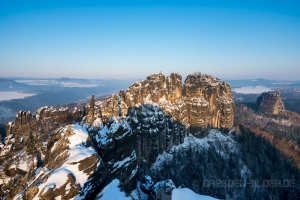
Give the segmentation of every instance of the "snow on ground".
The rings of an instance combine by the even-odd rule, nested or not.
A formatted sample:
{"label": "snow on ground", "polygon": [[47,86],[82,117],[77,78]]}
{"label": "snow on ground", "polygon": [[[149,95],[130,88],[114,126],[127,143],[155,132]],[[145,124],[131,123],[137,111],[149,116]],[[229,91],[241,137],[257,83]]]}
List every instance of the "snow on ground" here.
{"label": "snow on ground", "polygon": [[0,92],[0,101],[10,100],[15,99],[21,99],[32,96],[36,95],[37,94],[29,93],[23,93],[15,91],[12,91],[8,92]]}
{"label": "snow on ground", "polygon": [[[173,153],[174,151],[183,150],[188,150],[190,146],[194,149],[198,149],[200,150],[204,148],[207,149],[211,146],[215,146],[214,147],[219,153],[221,155],[226,159],[229,159],[229,155],[234,152],[238,150],[237,142],[234,140],[230,133],[227,135],[222,134],[219,130],[215,129],[212,129],[206,137],[202,138],[197,138],[195,137],[191,134],[183,140],[185,142],[177,146],[173,146],[169,152],[165,152],[165,151],[157,156],[156,162],[152,164],[151,168],[154,169],[161,169],[164,161],[171,161],[173,158]],[[239,163],[242,167],[241,173],[241,177],[244,179],[249,176],[250,171],[249,170],[245,164],[240,160]],[[230,132],[234,131],[234,129],[233,128]]]}
{"label": "snow on ground", "polygon": [[[138,196],[137,191],[135,190],[131,193],[130,197],[126,196],[126,194],[120,190],[121,189],[117,186],[121,183],[118,179],[115,179],[110,183],[97,195],[95,199],[98,200],[124,200],[139,199]],[[200,195],[187,188],[180,188],[176,189],[176,187],[172,192],[172,200],[184,200],[182,199],[191,200],[216,200],[218,199],[208,196]]]}
{"label": "snow on ground", "polygon": [[[60,168],[56,169],[52,172],[50,177],[48,178],[46,183],[41,185],[43,186],[41,189],[44,188],[45,192],[46,191],[51,188],[59,188],[64,185],[68,178],[67,175],[72,172],[71,171],[66,169],[67,168]],[[40,189],[41,184],[40,186],[39,187]]]}
{"label": "snow on ground", "polygon": [[174,189],[172,192],[172,200],[184,200],[182,199],[191,200],[216,200],[218,199],[208,196],[200,195],[187,188],[177,188],[179,189]]}
{"label": "snow on ground", "polygon": [[222,145],[225,144],[229,146],[231,150],[236,144],[236,142],[229,136],[222,134],[219,130],[215,129],[212,129],[206,137],[202,138],[197,138],[195,137],[191,134],[187,137],[184,139],[184,143],[183,143],[177,147],[175,146],[172,148],[178,148],[181,146],[184,148],[188,148],[190,144],[191,145],[192,145],[208,148],[210,147],[212,143],[217,143],[216,147],[218,147],[218,145]]}
{"label": "snow on ground", "polygon": [[[133,150],[130,157],[127,157],[122,160],[115,163],[114,162],[113,169],[112,173],[118,169],[122,167],[123,168],[125,168],[131,163],[135,160],[136,160],[136,154],[135,150]],[[110,164],[112,163],[110,162],[109,162]]]}
{"label": "snow on ground", "polygon": [[[102,145],[105,145],[109,139],[107,134],[108,130],[107,126],[104,126],[103,129],[102,128],[99,132],[99,135],[96,135],[96,141]],[[112,140],[111,138],[110,141]]]}
{"label": "snow on ground", "polygon": [[5,177],[7,178],[1,178],[0,181],[0,186],[2,184],[6,184],[12,179],[9,177]]}
{"label": "snow on ground", "polygon": [[[60,168],[58,168],[51,172],[51,174],[45,182],[38,186],[40,192],[44,187],[44,193],[49,189],[54,187],[59,188],[64,184],[65,184],[68,178],[68,174],[71,174],[76,179],[76,183],[80,184],[82,188],[84,184],[88,179],[88,174],[85,173],[78,168],[79,164],[78,162],[86,158],[91,156],[97,152],[91,147],[85,147],[84,145],[88,137],[88,134],[84,128],[77,124],[76,125],[72,125],[72,129],[74,133],[74,135],[69,136],[69,148],[68,152],[69,156]],[[63,132],[67,131],[68,128],[64,128]],[[38,194],[37,194],[34,199],[38,199]]]}
{"label": "snow on ground", "polygon": [[260,94],[264,92],[272,91],[272,89],[267,87],[261,86],[257,85],[259,86],[249,87],[233,88],[232,91],[237,93],[248,94]]}
{"label": "snow on ground", "polygon": [[89,135],[88,134],[85,128],[84,129],[81,125],[77,124],[73,124],[75,125],[72,125],[72,129],[75,134],[70,136],[69,138],[68,138],[70,142],[69,147],[71,148],[81,144],[85,143]]}
{"label": "snow on ground", "polygon": [[186,150],[188,149],[190,145],[194,148],[202,149],[204,148],[208,149],[211,145],[214,145],[215,147],[219,152],[222,156],[227,157],[229,152],[231,151],[235,151],[236,147],[236,143],[233,139],[232,137],[224,135],[218,130],[213,128],[210,132],[206,137],[202,138],[198,138],[194,137],[191,133],[188,137],[185,138],[183,143],[177,146],[173,146],[169,152],[162,152],[164,153],[158,155],[156,161],[152,166],[152,168],[160,168],[161,165],[164,160],[169,160],[173,159],[173,155],[172,153],[176,150],[182,149]]}
{"label": "snow on ground", "polygon": [[21,159],[20,158],[20,163],[17,165],[14,164],[9,167],[13,169],[14,168],[16,169],[17,168],[22,170],[26,172],[29,171],[29,167],[31,167],[31,164],[32,162],[28,162],[29,158],[30,160],[31,161],[32,157],[31,156],[27,156],[25,157]]}
{"label": "snow on ground", "polygon": [[[128,123],[125,119],[123,119],[120,117],[113,117],[113,121],[110,126],[110,128],[108,128],[105,124],[104,128],[101,123],[101,126],[102,128],[96,136],[95,134],[95,139],[99,145],[105,148],[105,146],[107,146],[111,143],[113,142],[113,138],[116,140],[120,140],[130,134],[132,134],[131,129]],[[120,127],[123,127],[123,130],[127,130],[121,135],[117,136],[113,135],[118,131]],[[94,120],[93,124],[95,122]]]}
{"label": "snow on ground", "polygon": [[89,176],[82,171],[79,171],[78,166],[78,164],[69,164],[71,163],[75,163],[85,159],[86,158],[91,156],[96,153],[94,149],[90,148],[83,147],[81,146],[71,148],[68,152],[70,153],[69,159],[63,164],[61,168],[65,168],[69,170],[76,178],[76,182],[79,183],[83,188],[84,183],[87,181],[88,177]]}
{"label": "snow on ground", "polygon": [[131,200],[131,198],[126,196],[127,195],[123,192],[122,192],[118,186],[120,183],[121,182],[117,179],[115,179],[110,183],[97,195],[95,199],[98,200],[98,199],[105,200]]}
{"label": "snow on ground", "polygon": [[47,174],[50,173],[49,169],[47,167],[43,167],[43,168],[40,167],[36,169],[35,172],[35,178],[31,181],[30,185],[34,182],[41,177],[43,177],[47,175]]}
{"label": "snow on ground", "polygon": [[97,127],[103,128],[103,123],[101,118],[98,118],[94,120],[92,124],[92,126]]}

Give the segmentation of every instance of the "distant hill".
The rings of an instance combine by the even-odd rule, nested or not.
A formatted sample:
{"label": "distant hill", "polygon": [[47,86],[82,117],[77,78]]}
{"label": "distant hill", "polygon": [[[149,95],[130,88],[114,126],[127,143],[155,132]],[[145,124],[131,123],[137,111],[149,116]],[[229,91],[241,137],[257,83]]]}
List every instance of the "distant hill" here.
{"label": "distant hill", "polygon": [[10,91],[16,91],[24,93],[33,93],[37,95],[21,99],[13,99],[4,101],[0,101],[0,124],[3,123],[14,120],[15,114],[20,110],[29,111],[33,112],[44,105],[51,106],[70,103],[75,103],[85,100],[95,93],[96,97],[103,97],[118,91],[121,88],[126,88],[134,81],[130,80],[111,80],[89,79],[60,78],[58,79],[35,79],[31,78],[23,79],[18,78],[13,80],[7,79],[0,79],[0,93]]}
{"label": "distant hill", "polygon": [[0,91],[8,91],[25,90],[30,90],[31,88],[30,86],[22,83],[19,83],[13,80],[7,79],[0,79]]}

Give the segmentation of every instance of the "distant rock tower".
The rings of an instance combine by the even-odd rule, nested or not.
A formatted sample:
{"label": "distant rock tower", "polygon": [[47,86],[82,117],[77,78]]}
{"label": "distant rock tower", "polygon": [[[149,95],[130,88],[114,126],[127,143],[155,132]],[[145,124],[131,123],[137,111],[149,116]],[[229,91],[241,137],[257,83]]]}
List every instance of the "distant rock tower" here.
{"label": "distant rock tower", "polygon": [[118,99],[118,108],[119,116],[121,117],[122,116],[122,112],[121,103],[122,100],[119,94]]}
{"label": "distant rock tower", "polygon": [[94,120],[95,108],[95,95],[93,94],[91,99],[89,105],[90,106],[87,118],[87,123],[91,125],[92,124]]}
{"label": "distant rock tower", "polygon": [[273,91],[269,92],[265,92],[260,95],[257,99],[258,111],[265,114],[271,115],[284,114],[285,112],[284,104],[283,103],[280,96],[280,92],[276,91]]}

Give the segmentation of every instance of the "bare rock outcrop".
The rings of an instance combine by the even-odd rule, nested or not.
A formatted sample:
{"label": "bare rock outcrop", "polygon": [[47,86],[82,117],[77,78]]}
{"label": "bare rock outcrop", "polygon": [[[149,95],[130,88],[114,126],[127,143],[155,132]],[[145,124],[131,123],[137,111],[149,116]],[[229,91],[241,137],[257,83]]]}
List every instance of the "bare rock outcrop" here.
{"label": "bare rock outcrop", "polygon": [[24,111],[19,111],[15,118],[14,122],[9,122],[6,126],[6,135],[14,134],[18,137],[27,136],[31,131],[35,135],[39,133],[49,133],[54,130],[66,124],[70,123],[83,117],[83,112],[75,107],[72,110],[67,107],[62,107],[58,109],[51,107],[46,106],[38,109],[35,114],[31,114],[30,110],[26,112]]}
{"label": "bare rock outcrop", "polygon": [[[210,126],[216,128],[224,128],[229,129],[233,126],[234,107],[234,103],[232,99],[231,89],[229,84],[211,76],[198,73],[188,75],[183,85],[181,75],[174,73],[166,77],[162,73],[149,75],[146,80],[134,83],[124,92],[122,89],[118,94],[114,94],[107,99],[102,105],[102,113],[104,121],[112,116],[118,116],[119,112],[118,108],[118,104],[120,105],[123,117],[127,115],[127,112],[130,107],[138,107],[142,104],[149,104],[156,105],[162,108],[164,112],[175,120],[184,124],[188,127],[206,127]],[[121,97],[121,103],[117,102]]]}
{"label": "bare rock outcrop", "polygon": [[[25,182],[21,185],[26,185],[22,193],[18,194],[18,199],[58,199],[56,198],[65,199],[92,199],[89,194],[93,191],[89,184],[93,184],[94,187],[98,187],[102,186],[106,178],[106,168],[94,148],[90,146],[89,136],[84,127],[80,125],[77,124],[73,125],[68,125],[57,130],[56,133],[52,139],[51,146],[48,150],[47,158],[48,162],[44,166],[39,168],[30,176],[26,179],[21,180]],[[95,178],[98,182],[92,182]],[[57,141],[54,137],[60,138]],[[85,190],[88,187],[91,191]]]}
{"label": "bare rock outcrop", "polygon": [[99,118],[102,120],[102,118],[103,118],[101,109],[102,105],[103,102],[99,101],[95,101],[95,95],[93,94],[91,99],[89,103],[85,105],[85,110],[87,114],[87,115],[83,117],[83,121],[84,121],[89,125],[93,125],[94,121],[95,120]]}
{"label": "bare rock outcrop", "polygon": [[276,91],[272,91],[270,92],[265,92],[260,95],[257,99],[258,109],[258,111],[265,114],[270,115],[284,114],[285,112],[284,104],[283,103],[280,96],[280,92]]}

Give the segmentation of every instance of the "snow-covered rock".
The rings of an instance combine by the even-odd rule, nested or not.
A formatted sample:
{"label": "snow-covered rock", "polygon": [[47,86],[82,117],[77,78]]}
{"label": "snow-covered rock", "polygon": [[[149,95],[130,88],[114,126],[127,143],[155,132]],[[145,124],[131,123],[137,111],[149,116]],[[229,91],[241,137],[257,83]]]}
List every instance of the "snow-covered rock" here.
{"label": "snow-covered rock", "polygon": [[121,191],[119,187],[120,181],[117,179],[115,179],[110,183],[96,196],[96,200],[114,200],[112,199],[119,200],[131,200],[131,198],[127,196],[126,195],[125,193]]}
{"label": "snow-covered rock", "polygon": [[59,132],[61,138],[56,142],[50,152],[48,164],[40,170],[40,168],[36,170],[35,175],[28,184],[30,186],[18,196],[26,196],[30,195],[35,199],[47,198],[45,199],[63,198],[74,199],[77,194],[79,196],[75,199],[81,199],[78,193],[91,176],[97,169],[101,162],[101,159],[93,148],[87,146],[88,133],[82,126],[75,124],[76,125],[71,125],[64,128]]}

